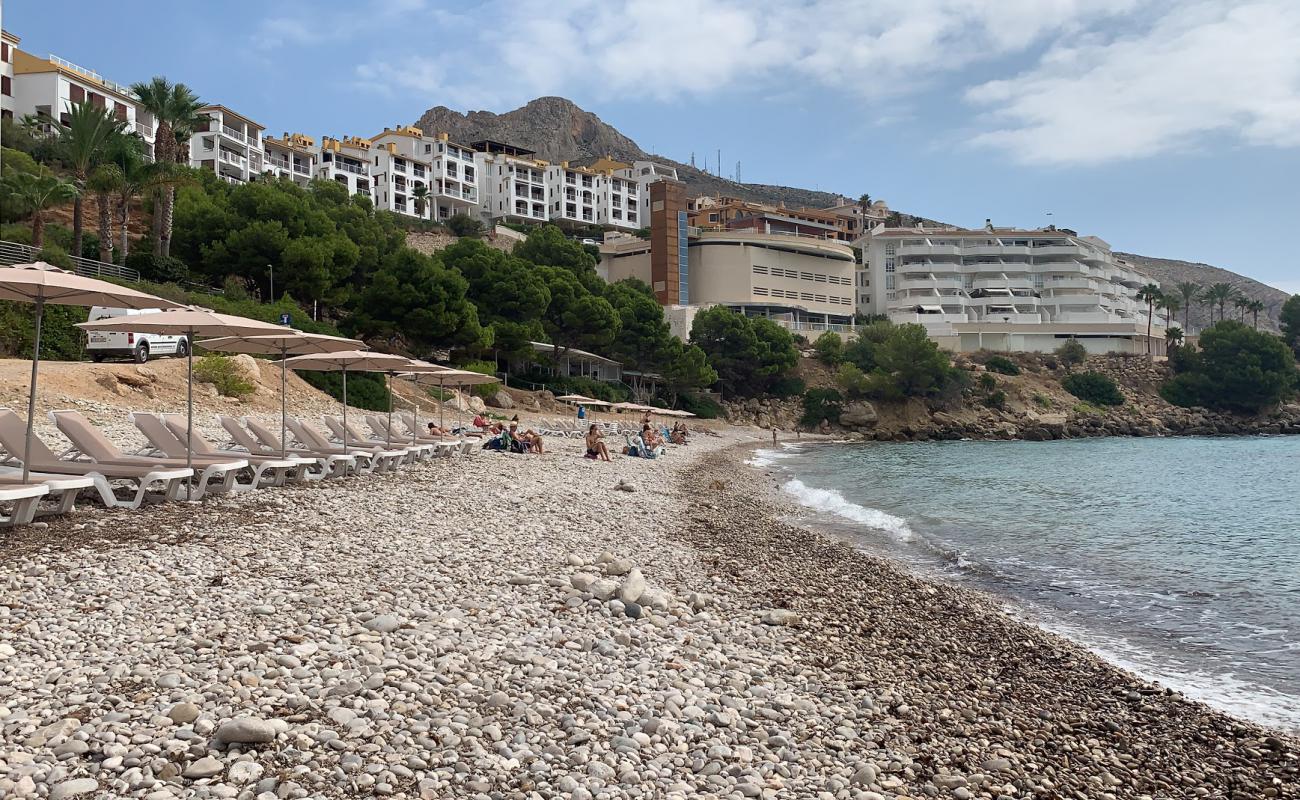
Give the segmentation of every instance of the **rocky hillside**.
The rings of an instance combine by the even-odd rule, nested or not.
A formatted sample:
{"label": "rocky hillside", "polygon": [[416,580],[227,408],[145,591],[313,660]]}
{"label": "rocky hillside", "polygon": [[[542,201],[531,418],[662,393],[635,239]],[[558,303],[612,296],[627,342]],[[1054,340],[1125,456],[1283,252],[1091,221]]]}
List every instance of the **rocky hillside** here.
{"label": "rocky hillside", "polygon": [[[1260,314],[1259,323],[1261,329],[1277,332],[1279,328],[1278,316],[1282,304],[1290,297],[1287,293],[1239,274],[1208,264],[1150,257],[1127,253],[1116,254],[1148,274],[1169,291],[1179,282],[1194,282],[1205,286],[1222,282],[1230,284],[1239,292],[1253,299],[1264,301],[1265,311]],[[1190,324],[1195,328],[1202,328],[1209,325],[1209,308],[1205,304],[1195,303],[1190,312]],[[1231,303],[1227,309],[1230,318],[1239,313]],[[1252,321],[1251,315],[1247,315],[1247,323]],[[1182,319],[1181,311],[1178,316]]]}
{"label": "rocky hillside", "polygon": [[438,106],[425,112],[415,124],[427,133],[447,132],[453,140],[466,143],[481,139],[492,139],[536,150],[539,158],[552,162],[571,161],[608,156],[622,161],[649,160],[674,166],[692,194],[725,194],[763,202],[782,203],[792,207],[812,206],[823,207],[835,201],[837,195],[792,187],[738,183],[705,173],[699,169],[643,150],[632,140],[594,114],[561,97],[542,97],[503,115],[485,111],[457,112],[444,106]]}
{"label": "rocky hillside", "polygon": [[[691,196],[720,194],[793,207],[826,207],[837,200],[838,195],[793,187],[735,182],[705,172],[687,164],[644,151],[635,141],[566,98],[552,96],[537,98],[520,108],[501,114],[484,111],[458,112],[441,105],[426,111],[415,124],[430,135],[445,132],[461,143],[487,138],[533,149],[541,159],[553,162],[574,161],[608,156],[625,161],[644,159],[675,166]],[[1251,279],[1213,266],[1125,253],[1121,255],[1165,285],[1186,281],[1208,284],[1227,281],[1252,298],[1264,300],[1268,310],[1259,318],[1261,327],[1276,331],[1278,310],[1288,295]],[[1192,326],[1201,327],[1208,324],[1208,311],[1198,304],[1191,312]],[[903,212],[905,225],[918,219],[932,220]],[[873,187],[854,187],[853,194]]]}

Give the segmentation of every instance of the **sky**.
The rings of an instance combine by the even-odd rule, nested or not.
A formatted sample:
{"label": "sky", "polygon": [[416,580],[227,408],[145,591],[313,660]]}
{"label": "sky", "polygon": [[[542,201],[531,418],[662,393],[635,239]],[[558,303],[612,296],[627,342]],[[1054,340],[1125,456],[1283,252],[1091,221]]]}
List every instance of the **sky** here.
{"label": "sky", "polygon": [[235,108],[278,134],[372,135],[387,126],[413,123],[430,106],[506,112],[542,95],[562,95],[595,113],[651,152],[716,169],[719,148],[725,177],[739,169],[743,181],[791,185],[885,200],[895,209],[958,224],[1036,227],[1049,223],[1102,237],[1118,250],[1211,263],[1300,294],[1300,266],[1294,247],[1300,211],[1300,0],[526,0],[446,3],[433,0],[384,0],[187,3],[6,0],[2,25],[35,54],[53,53],[125,85],[158,74],[189,85],[205,100]]}

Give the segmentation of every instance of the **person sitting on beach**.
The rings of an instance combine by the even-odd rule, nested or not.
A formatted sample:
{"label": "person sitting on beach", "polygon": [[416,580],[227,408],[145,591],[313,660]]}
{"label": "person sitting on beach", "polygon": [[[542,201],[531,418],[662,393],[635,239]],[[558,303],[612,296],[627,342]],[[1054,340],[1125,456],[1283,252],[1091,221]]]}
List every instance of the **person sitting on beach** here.
{"label": "person sitting on beach", "polygon": [[675,444],[683,445],[687,444],[687,432],[685,424],[681,422],[677,422],[673,428],[669,439]]}
{"label": "person sitting on beach", "polygon": [[648,424],[643,426],[640,437],[645,447],[646,457],[654,457],[666,454],[666,448],[662,440],[654,429]]}
{"label": "person sitting on beach", "polygon": [[490,422],[481,414],[476,414],[472,422],[472,426],[481,430],[485,430],[490,427]]}
{"label": "person sitting on beach", "polygon": [[591,424],[585,437],[586,447],[586,451],[585,458],[595,460],[611,461],[607,447],[599,430],[597,424]]}
{"label": "person sitting on beach", "polygon": [[[531,429],[527,429],[514,435],[523,443],[527,452],[538,454],[543,454],[544,449],[542,436]],[[512,434],[514,425],[512,422]]]}
{"label": "person sitting on beach", "polygon": [[516,453],[523,453],[527,452],[527,448],[526,444],[520,437],[517,423],[511,422],[508,428],[503,431],[503,438],[505,439],[508,451]]}
{"label": "person sitting on beach", "polygon": [[428,436],[433,437],[442,437],[451,435],[451,431],[445,428],[440,427],[436,424],[432,422],[427,423]]}
{"label": "person sitting on beach", "polygon": [[487,428],[487,433],[490,437],[481,446],[482,449],[501,451],[505,451],[509,449],[510,442],[509,435],[499,423],[495,423]]}

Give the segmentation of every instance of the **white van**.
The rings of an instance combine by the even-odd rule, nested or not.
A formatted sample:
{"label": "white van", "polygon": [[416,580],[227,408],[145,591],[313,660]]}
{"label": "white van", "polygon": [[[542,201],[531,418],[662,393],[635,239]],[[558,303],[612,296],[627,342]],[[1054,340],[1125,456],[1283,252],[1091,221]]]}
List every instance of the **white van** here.
{"label": "white van", "polygon": [[[145,333],[89,331],[86,349],[94,361],[99,362],[110,356],[129,357],[138,363],[146,363],[151,356],[172,355],[183,357],[188,353],[189,343],[184,335],[164,335]],[[128,309],[96,306],[91,308],[88,321],[93,321],[158,312],[163,309]]]}

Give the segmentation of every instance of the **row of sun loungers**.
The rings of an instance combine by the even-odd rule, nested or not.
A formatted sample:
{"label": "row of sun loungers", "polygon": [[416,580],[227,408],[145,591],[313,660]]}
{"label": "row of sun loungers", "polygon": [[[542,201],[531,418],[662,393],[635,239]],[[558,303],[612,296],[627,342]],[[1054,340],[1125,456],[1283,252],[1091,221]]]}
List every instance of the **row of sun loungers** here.
{"label": "row of sun loungers", "polygon": [[[404,435],[387,427],[386,417],[370,416],[366,420],[374,436],[334,417],[323,417],[328,435],[294,417],[287,418],[288,441],[282,442],[276,432],[252,418],[217,417],[229,440],[217,445],[196,431],[188,432],[184,415],[133,412],[128,417],[149,443],[133,453],[125,453],[78,411],[52,411],[49,418],[73,446],[58,455],[36,436],[32,441],[29,480],[22,481],[22,461],[26,437],[26,422],[10,409],[0,409],[0,527],[28,524],[41,515],[71,513],[80,494],[87,493],[107,507],[136,509],[145,503],[201,498],[207,494],[252,491],[269,487],[362,474],[387,473],[430,458],[472,454],[475,448],[472,441],[420,436],[413,417],[397,418],[410,431]],[[186,438],[190,439],[193,454],[187,455]]]}
{"label": "row of sun loungers", "polygon": [[608,436],[624,435],[639,432],[641,427],[634,425],[621,425],[616,422],[608,422],[570,419],[540,419],[538,430],[542,435],[561,436],[571,438],[580,438],[586,435],[591,424],[597,425],[602,434]]}

